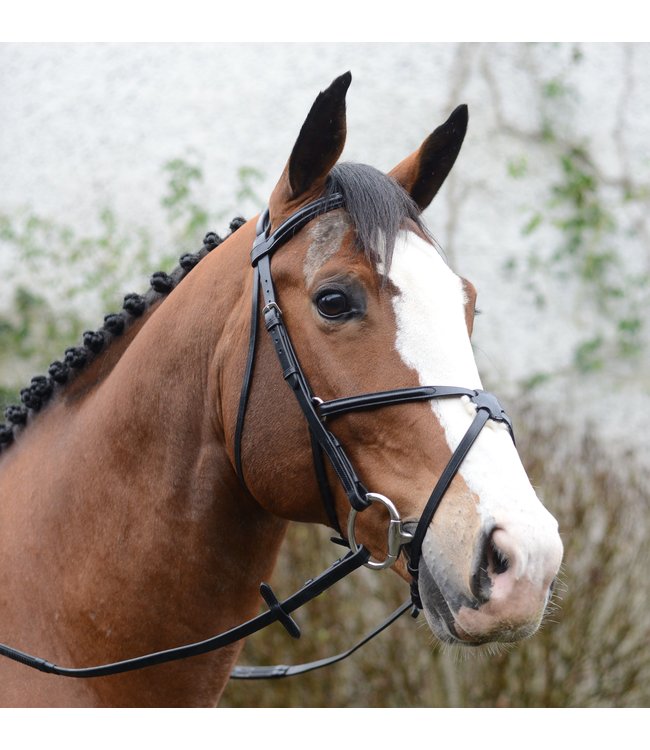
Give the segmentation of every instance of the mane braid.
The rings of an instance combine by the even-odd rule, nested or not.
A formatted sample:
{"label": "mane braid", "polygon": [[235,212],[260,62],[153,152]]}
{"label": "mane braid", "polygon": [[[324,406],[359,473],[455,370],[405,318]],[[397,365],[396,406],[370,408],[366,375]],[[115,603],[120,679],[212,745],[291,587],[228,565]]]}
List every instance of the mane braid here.
{"label": "mane braid", "polygon": [[417,227],[430,238],[429,233],[421,219],[419,207],[400,185],[389,176],[370,166],[362,164],[344,162],[336,165],[329,173],[325,196],[338,192],[343,194],[345,207],[354,225],[358,246],[375,265],[379,263],[383,264],[382,274],[389,271],[396,239],[399,232],[407,220],[414,222]]}
{"label": "mane braid", "polygon": [[150,279],[150,289],[144,294],[129,293],[124,298],[122,312],[106,314],[102,327],[96,331],[85,331],[82,337],[83,345],[65,349],[63,361],[57,360],[50,365],[47,376],[39,375],[32,378],[30,385],[20,391],[22,405],[10,405],[5,410],[6,424],[0,424],[0,453],[7,449],[48,401],[76,377],[99,354],[107,349],[112,341],[121,335],[154,304],[172,291],[201,260],[242,226],[246,220],[237,216],[229,224],[230,231],[226,238],[222,238],[214,232],[209,232],[205,235],[202,248],[195,253],[185,253],[179,259],[179,264],[170,274],[160,271],[153,273]]}

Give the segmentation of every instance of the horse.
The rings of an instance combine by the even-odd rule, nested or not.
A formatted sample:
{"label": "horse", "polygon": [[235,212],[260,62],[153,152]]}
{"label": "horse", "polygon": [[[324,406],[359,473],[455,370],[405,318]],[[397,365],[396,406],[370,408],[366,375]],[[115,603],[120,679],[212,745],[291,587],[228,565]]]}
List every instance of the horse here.
{"label": "horse", "polygon": [[[84,666],[163,650],[230,630],[259,611],[259,583],[270,577],[289,521],[332,526],[354,550],[367,549],[367,565],[385,568],[384,561],[410,586],[433,634],[442,641],[467,646],[528,638],[539,628],[563,555],[557,523],[538,498],[517,455],[508,418],[483,391],[470,343],[477,295],[471,283],[455,274],[443,259],[420,215],[442,186],[457,157],[467,129],[467,106],[461,105],[388,175],[367,165],[339,162],[346,138],[345,100],[352,76],[346,72],[319,94],[308,114],[263,216],[236,222],[225,241],[210,232],[200,254],[186,254],[173,274],[155,273],[147,295],[127,294],[122,311],[113,314],[21,392],[22,405],[9,407],[0,435],[0,641],[59,662]],[[240,639],[217,651],[121,674],[78,680],[46,674],[0,657],[0,700],[4,706],[216,706],[243,647]],[[271,335],[256,335],[264,325]]]}

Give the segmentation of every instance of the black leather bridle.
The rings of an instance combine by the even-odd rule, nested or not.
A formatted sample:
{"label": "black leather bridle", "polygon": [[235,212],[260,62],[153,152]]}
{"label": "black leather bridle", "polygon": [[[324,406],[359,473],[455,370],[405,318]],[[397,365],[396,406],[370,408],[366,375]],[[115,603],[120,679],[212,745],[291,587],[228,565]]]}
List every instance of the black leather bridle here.
{"label": "black leather bridle", "polygon": [[[423,386],[397,389],[323,401],[313,394],[295,353],[276,298],[271,272],[271,260],[274,253],[316,217],[346,205],[340,192],[314,201],[299,209],[270,234],[268,209],[260,216],[251,256],[253,275],[252,309],[249,342],[236,424],[234,447],[236,471],[244,484],[241,446],[247,405],[253,378],[258,322],[261,317],[271,338],[285,379],[295,396],[309,426],[315,470],[323,502],[332,527],[341,533],[324,462],[326,456],[344,489],[350,505],[346,539],[337,540],[351,549],[319,576],[309,580],[299,591],[280,602],[269,586],[262,582],[260,590],[269,610],[235,628],[200,642],[96,667],[74,668],[62,667],[0,643],[0,654],[25,665],[50,674],[82,678],[112,675],[211,652],[240,640],[276,622],[280,622],[292,637],[299,637],[300,629],[290,614],[363,565],[378,568],[390,567],[404,545],[408,552],[408,569],[412,577],[411,598],[397,609],[379,626],[351,648],[341,654],[307,664],[264,667],[235,667],[230,676],[240,679],[279,678],[303,673],[335,663],[347,657],[410,609],[415,617],[422,607],[418,586],[418,571],[424,537],[437,508],[466,455],[489,419],[505,423],[514,439],[511,422],[495,397],[486,391],[446,386]],[[344,449],[328,426],[332,418],[346,413],[418,401],[467,396],[476,408],[476,415],[438,480],[412,534],[404,530],[398,511],[388,497],[368,491],[358,476]],[[383,563],[371,560],[369,551],[354,539],[354,521],[358,512],[362,512],[375,501],[389,510],[388,554]],[[264,304],[260,314],[260,297]]]}
{"label": "black leather bridle", "polygon": [[[316,217],[346,205],[342,193],[334,193],[308,204],[285,220],[273,233],[269,233],[269,215],[268,208],[259,218],[251,258],[254,271],[251,323],[248,354],[240,399],[235,436],[235,461],[239,478],[244,482],[241,449],[244,420],[254,367],[260,297],[263,302],[262,317],[272,340],[284,377],[296,398],[309,427],[315,471],[326,512],[332,528],[341,533],[333,498],[324,465],[323,454],[327,457],[342,485],[351,507],[349,519],[347,544],[355,551],[358,547],[354,539],[354,518],[373,502],[379,502],[388,508],[390,515],[388,559],[381,563],[368,561],[367,565],[377,568],[388,567],[397,557],[401,545],[408,548],[408,569],[412,577],[411,596],[414,607],[422,608],[418,587],[418,570],[424,536],[443,497],[466,455],[489,419],[505,423],[514,441],[511,421],[494,395],[484,391],[451,386],[422,386],[396,389],[324,401],[313,393],[295,353],[276,298],[271,271],[271,260],[274,253]],[[476,406],[476,415],[438,480],[412,535],[402,528],[399,515],[392,502],[382,495],[368,491],[358,476],[344,449],[328,426],[332,417],[355,411],[371,409],[411,402],[465,396]]]}

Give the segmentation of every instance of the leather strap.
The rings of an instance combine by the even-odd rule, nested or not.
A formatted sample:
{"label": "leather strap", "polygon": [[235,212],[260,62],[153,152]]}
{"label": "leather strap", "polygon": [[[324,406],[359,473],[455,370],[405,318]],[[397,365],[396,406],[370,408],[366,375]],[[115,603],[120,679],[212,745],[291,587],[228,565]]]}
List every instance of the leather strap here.
{"label": "leather strap", "polygon": [[247,356],[238,409],[236,425],[234,450],[236,471],[241,482],[246,487],[243,471],[242,458],[242,440],[245,417],[251,387],[255,357],[259,312],[259,272],[255,267],[253,278],[252,305]]}
{"label": "leather strap", "polygon": [[[271,236],[267,237],[268,223],[268,213],[264,214],[258,223],[258,235],[252,251],[252,262],[258,273],[258,283],[264,304],[262,311],[265,326],[271,338],[285,379],[292,389],[306,419],[312,436],[328,458],[341,482],[351,506],[357,510],[364,510],[369,504],[366,498],[367,490],[356,474],[345,452],[336,437],[327,429],[318,413],[315,400],[294,350],[276,298],[270,266],[272,253],[285,241],[316,216],[342,205],[342,196],[336,194],[330,198],[315,201],[283,223]],[[332,517],[331,496],[324,488],[325,473],[317,470],[321,494],[325,495],[324,503],[329,517]]]}
{"label": "leather strap", "polygon": [[342,193],[333,193],[332,195],[315,200],[297,211],[282,223],[272,234],[268,237],[269,219],[268,207],[259,218],[257,228],[257,234],[251,254],[251,262],[254,266],[263,255],[271,255],[298,232],[308,223],[318,216],[344,206],[344,199]]}
{"label": "leather strap", "polygon": [[481,391],[475,391],[471,398],[477,407],[477,412],[470,426],[452,455],[436,484],[422,513],[415,530],[413,538],[408,547],[409,558],[408,569],[412,577],[411,588],[411,597],[414,606],[422,610],[422,604],[418,588],[418,573],[422,544],[428,528],[439,505],[464,459],[485,425],[489,419],[506,422],[514,442],[514,435],[510,421],[496,398],[491,394]]}
{"label": "leather strap", "polygon": [[438,480],[419,519],[412,541],[409,546],[409,572],[416,577],[421,554],[421,547],[430,523],[439,505],[465,457],[489,418],[489,414],[484,411],[479,411],[459,444],[450,459]]}
{"label": "leather strap", "polygon": [[231,673],[231,679],[253,680],[258,679],[276,679],[295,676],[326,667],[341,661],[350,656],[369,641],[378,635],[410,609],[415,617],[419,613],[414,609],[411,601],[407,600],[378,626],[371,631],[353,646],[345,651],[333,656],[310,662],[296,665],[248,666],[236,666]]}
{"label": "leather strap", "polygon": [[436,399],[446,397],[466,395],[472,397],[476,395],[476,391],[463,388],[443,386],[418,386],[420,387],[405,388],[341,398],[324,402],[319,407],[319,413],[322,419],[357,410],[363,410],[392,405],[397,405],[409,402]]}
{"label": "leather strap", "polygon": [[299,590],[282,602],[278,601],[274,595],[269,596],[270,587],[264,584],[267,603],[271,602],[270,609],[232,629],[203,641],[130,659],[93,667],[77,668],[62,667],[38,657],[33,656],[0,643],[0,654],[8,658],[46,673],[77,678],[87,678],[114,675],[215,651],[251,635],[277,621],[285,622],[289,614],[321,594],[340,580],[366,563],[370,557],[370,552],[362,546],[356,552],[349,552],[330,566],[326,571],[316,578],[310,580]]}
{"label": "leather strap", "polygon": [[342,537],[343,535],[337,516],[335,502],[328,479],[322,449],[320,445],[312,432],[310,430],[310,437],[312,452],[312,457],[317,480],[319,487],[321,496],[326,512],[330,526],[333,529]]}

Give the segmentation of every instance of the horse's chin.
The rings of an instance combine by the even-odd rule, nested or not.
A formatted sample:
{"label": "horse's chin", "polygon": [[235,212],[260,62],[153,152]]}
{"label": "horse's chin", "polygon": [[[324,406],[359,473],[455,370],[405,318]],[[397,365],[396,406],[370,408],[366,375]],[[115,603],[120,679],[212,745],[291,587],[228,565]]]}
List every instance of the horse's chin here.
{"label": "horse's chin", "polygon": [[428,607],[423,601],[424,608],[423,613],[429,627],[434,636],[442,643],[447,644],[456,644],[466,646],[472,645],[470,642],[462,640],[450,630],[449,626],[442,615],[436,609]]}

